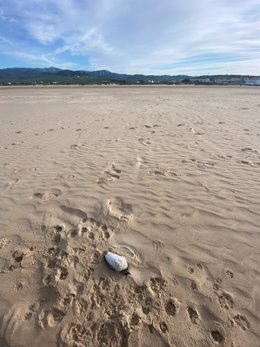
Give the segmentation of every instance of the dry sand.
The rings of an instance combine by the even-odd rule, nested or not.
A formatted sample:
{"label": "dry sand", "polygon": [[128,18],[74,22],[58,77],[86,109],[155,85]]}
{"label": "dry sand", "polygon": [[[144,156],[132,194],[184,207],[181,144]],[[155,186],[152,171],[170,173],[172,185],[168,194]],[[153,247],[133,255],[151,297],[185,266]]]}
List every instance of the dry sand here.
{"label": "dry sand", "polygon": [[[81,87],[67,88],[35,87],[31,88],[0,88],[0,166],[1,199],[0,217],[0,346],[116,346],[143,347],[147,346],[204,347],[212,346],[249,347],[259,346],[260,334],[260,148],[260,88],[142,87]],[[130,264],[130,276],[118,274],[108,269],[103,259],[103,252],[110,249],[125,256]]]}

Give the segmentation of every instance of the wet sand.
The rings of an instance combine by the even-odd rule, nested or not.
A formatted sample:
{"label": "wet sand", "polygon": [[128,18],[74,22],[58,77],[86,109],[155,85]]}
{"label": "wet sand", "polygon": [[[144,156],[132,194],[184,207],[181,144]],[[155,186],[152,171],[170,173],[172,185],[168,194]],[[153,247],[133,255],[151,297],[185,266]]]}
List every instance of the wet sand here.
{"label": "wet sand", "polygon": [[[211,346],[258,347],[260,339],[260,275],[260,88],[212,87],[28,87],[24,88],[0,88],[0,192],[0,346],[139,346],[206,347]],[[104,262],[103,255],[108,249],[125,256],[130,266],[130,275],[126,276],[111,271]]]}

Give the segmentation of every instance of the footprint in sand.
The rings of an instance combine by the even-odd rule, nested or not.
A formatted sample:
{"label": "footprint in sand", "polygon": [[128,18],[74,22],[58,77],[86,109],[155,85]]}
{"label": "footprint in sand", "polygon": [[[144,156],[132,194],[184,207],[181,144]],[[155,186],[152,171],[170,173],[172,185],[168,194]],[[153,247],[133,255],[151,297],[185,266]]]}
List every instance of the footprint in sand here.
{"label": "footprint in sand", "polygon": [[34,193],[33,197],[34,197],[38,199],[43,200],[45,201],[54,199],[60,196],[61,194],[61,190],[59,189],[53,189],[49,190],[41,190],[35,193]]}
{"label": "footprint in sand", "polygon": [[244,152],[253,151],[253,149],[248,147],[244,147],[246,148],[242,148],[241,151]]}
{"label": "footprint in sand", "polygon": [[115,162],[112,163],[112,164],[105,169],[104,173],[105,175],[97,179],[96,182],[101,184],[104,183],[119,180],[120,178],[121,170],[117,168]]}
{"label": "footprint in sand", "polygon": [[66,314],[66,313],[62,308],[53,306],[52,309],[48,310],[42,310],[39,315],[38,319],[38,323],[41,328],[54,327],[61,322]]}
{"label": "footprint in sand", "polygon": [[134,163],[133,164],[134,167],[139,170],[142,166],[143,164],[143,158],[139,156],[138,155],[135,159]]}
{"label": "footprint in sand", "polygon": [[247,165],[254,167],[257,167],[258,165],[259,164],[249,161],[245,160],[242,160],[238,161],[239,163]]}
{"label": "footprint in sand", "polygon": [[156,169],[154,170],[148,171],[148,174],[151,175],[159,177],[159,176],[170,177],[174,177],[178,175],[174,172],[169,170],[157,169]]}
{"label": "footprint in sand", "polygon": [[195,128],[190,128],[190,131],[196,135],[203,135],[204,133],[203,132],[199,132],[194,129]]}
{"label": "footprint in sand", "polygon": [[70,149],[74,150],[85,149],[82,147],[86,147],[87,146],[83,143],[79,143],[81,144],[74,144],[70,145]]}
{"label": "footprint in sand", "polygon": [[122,198],[118,197],[117,197],[107,200],[103,208],[103,213],[106,215],[110,215],[110,216],[122,221],[129,221],[129,220],[133,215],[132,207],[131,205],[124,202]]}
{"label": "footprint in sand", "polygon": [[138,141],[142,144],[146,146],[151,144],[150,138],[149,137],[145,138],[141,137],[142,138],[138,138]]}
{"label": "footprint in sand", "polygon": [[68,180],[74,179],[76,176],[72,174],[67,175],[65,174],[59,174],[58,176],[57,174],[57,179],[61,179]]}

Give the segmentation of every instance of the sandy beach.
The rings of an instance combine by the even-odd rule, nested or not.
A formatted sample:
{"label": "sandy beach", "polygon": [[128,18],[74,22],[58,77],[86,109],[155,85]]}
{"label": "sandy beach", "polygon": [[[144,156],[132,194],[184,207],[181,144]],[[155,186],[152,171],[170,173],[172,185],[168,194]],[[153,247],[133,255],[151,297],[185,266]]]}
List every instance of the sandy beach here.
{"label": "sandy beach", "polygon": [[[89,87],[0,87],[0,347],[58,346],[81,347],[87,346],[170,347],[260,347],[260,88],[218,87],[144,87],[95,86]],[[124,256],[129,264],[129,276],[114,272],[104,263],[104,252],[110,250]]]}

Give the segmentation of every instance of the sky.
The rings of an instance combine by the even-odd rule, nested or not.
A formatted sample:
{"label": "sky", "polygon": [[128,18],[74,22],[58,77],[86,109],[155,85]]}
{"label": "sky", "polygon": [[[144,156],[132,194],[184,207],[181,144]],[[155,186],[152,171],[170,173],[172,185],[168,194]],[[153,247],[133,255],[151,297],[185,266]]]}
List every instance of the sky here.
{"label": "sky", "polygon": [[172,75],[183,74],[195,75],[218,74],[243,74],[260,75],[260,0],[7,0],[0,0],[0,68],[13,67],[57,67],[62,69],[83,70],[97,70],[106,69],[117,73],[168,74]]}

